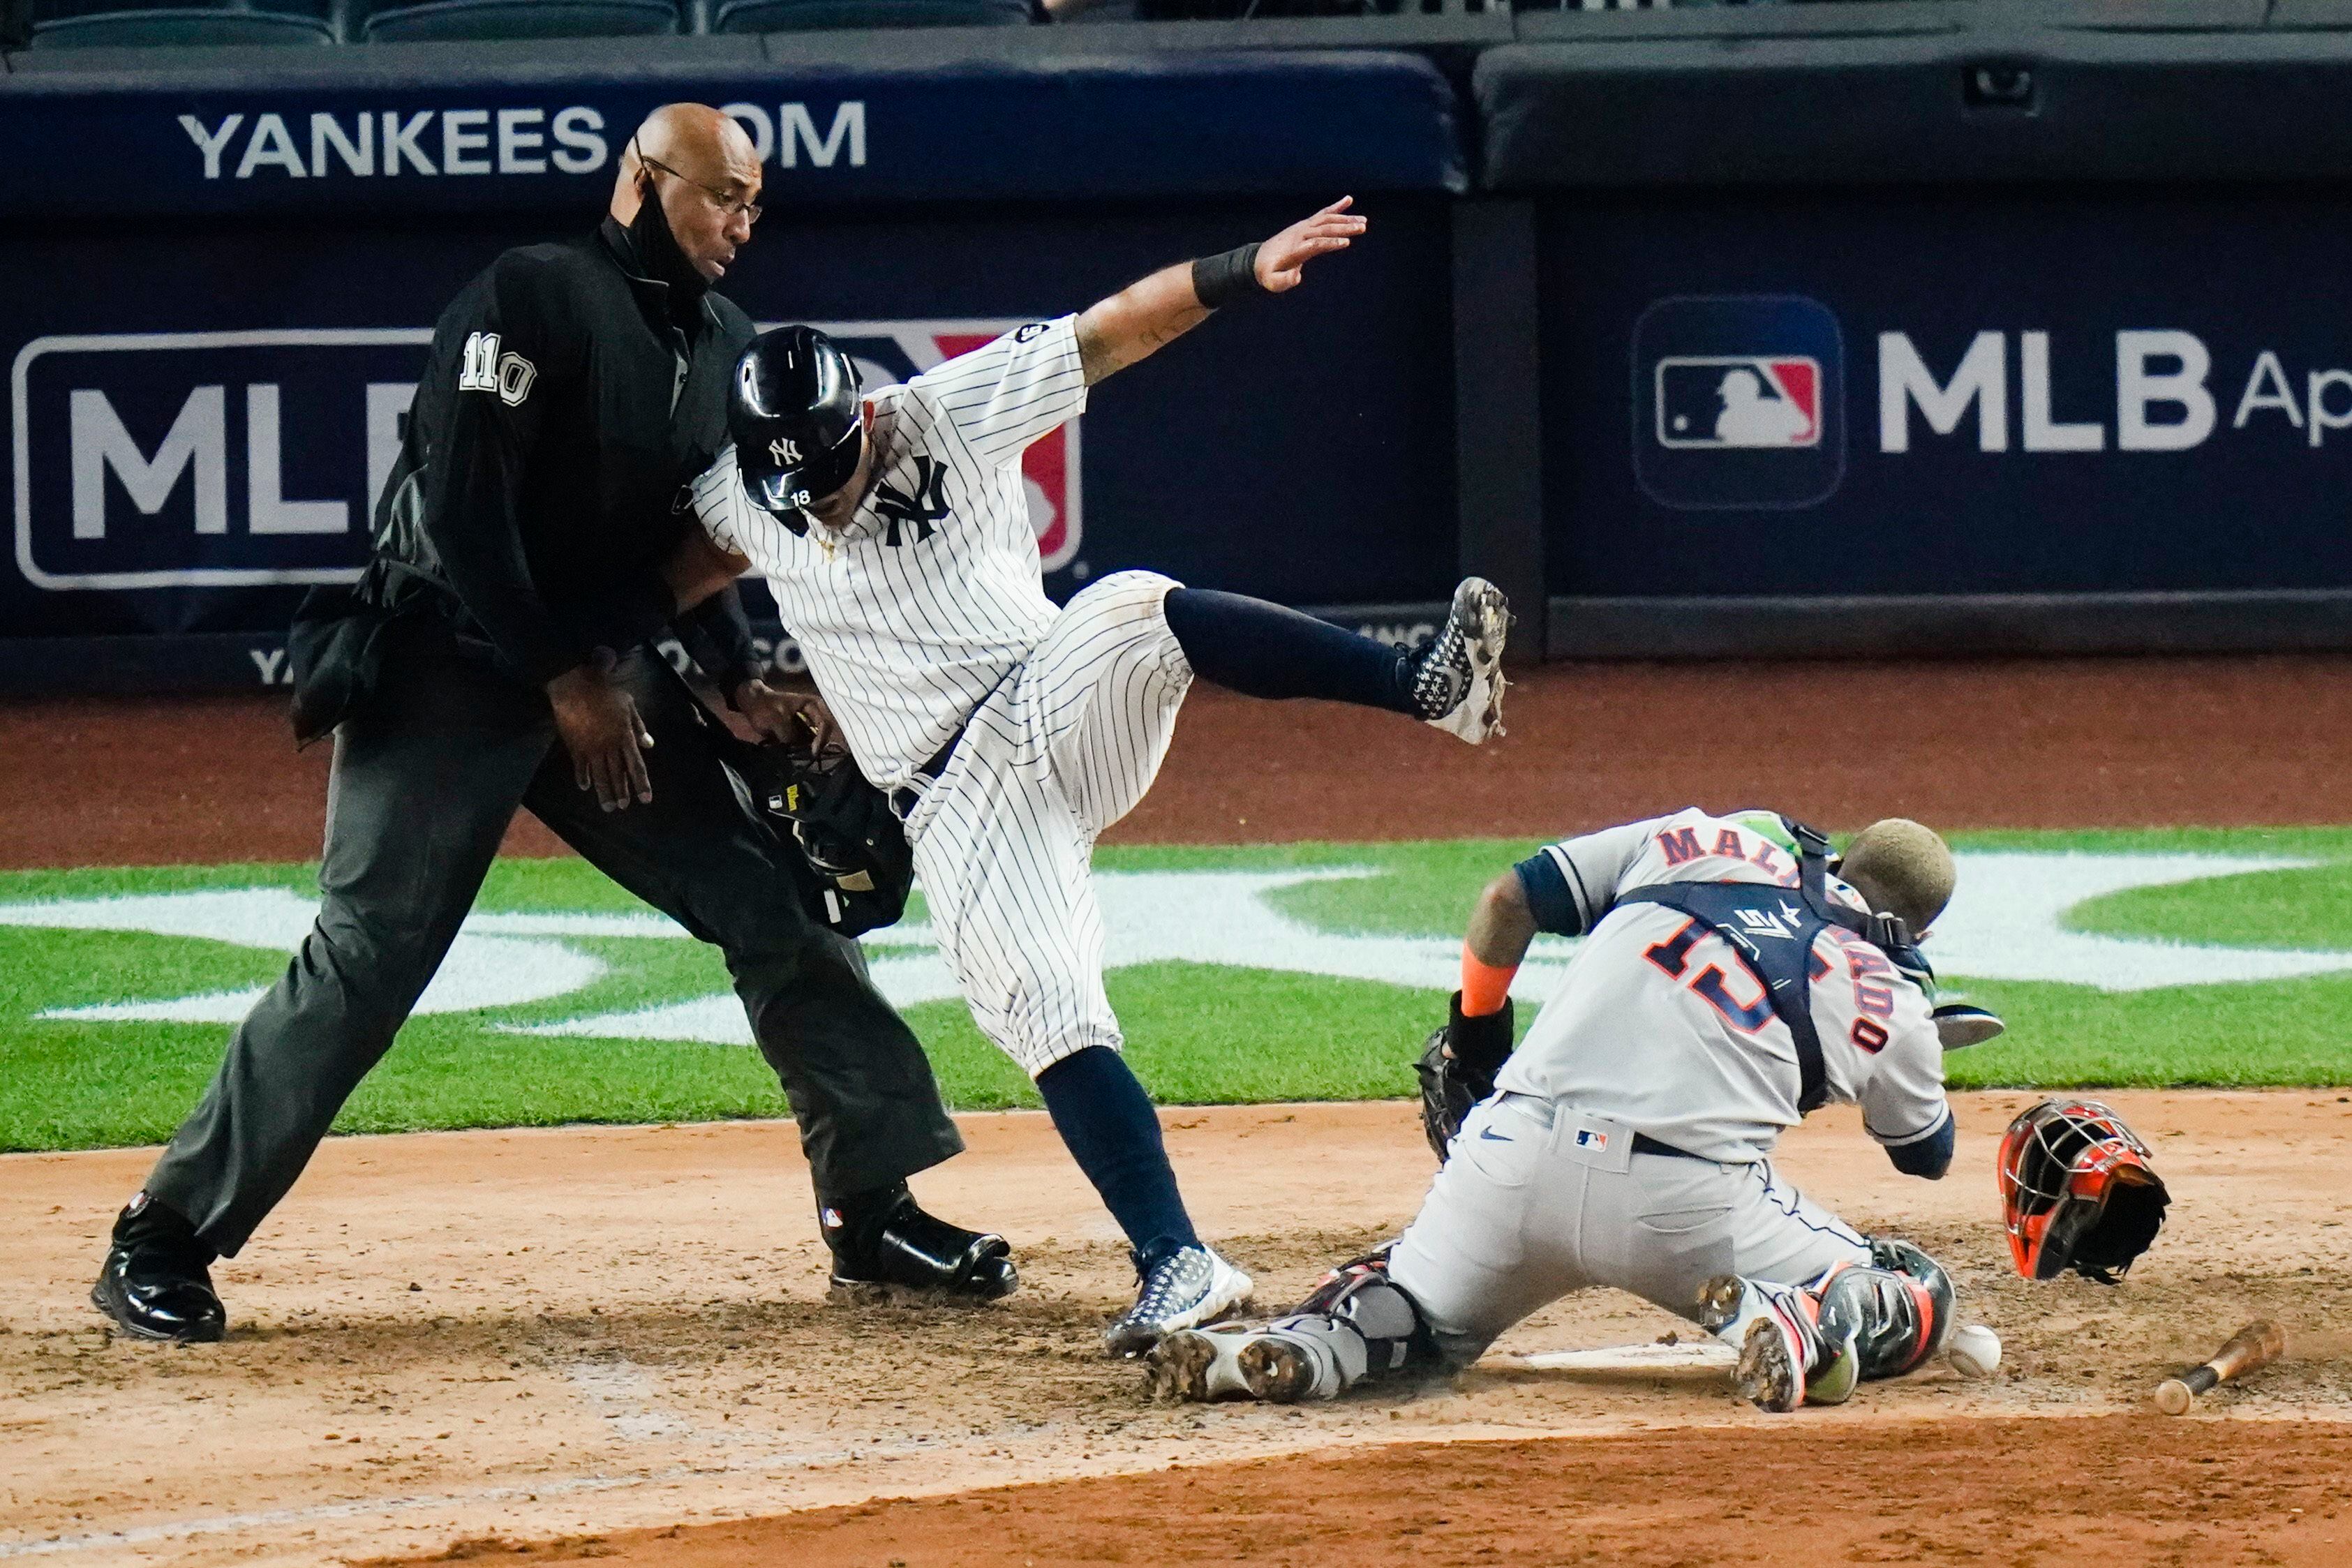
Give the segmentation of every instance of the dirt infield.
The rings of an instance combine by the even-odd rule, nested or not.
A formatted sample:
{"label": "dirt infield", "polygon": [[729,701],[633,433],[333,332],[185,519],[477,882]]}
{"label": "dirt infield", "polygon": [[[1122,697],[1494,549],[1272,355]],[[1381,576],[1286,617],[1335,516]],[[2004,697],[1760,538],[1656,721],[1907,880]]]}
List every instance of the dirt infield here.
{"label": "dirt infield", "polygon": [[[1310,1409],[1154,1407],[1134,1370],[1098,1358],[1093,1331],[1129,1290],[1119,1243],[1041,1115],[969,1117],[970,1153],[917,1184],[940,1212],[1003,1228],[1021,1249],[1024,1290],[987,1310],[830,1307],[792,1132],[771,1124],[335,1139],[248,1252],[217,1270],[236,1325],[226,1343],[170,1351],[116,1341],[83,1301],[107,1213],[146,1167],[144,1151],[0,1159],[0,1210],[16,1287],[0,1303],[0,1555],[195,1563],[439,1555],[464,1542],[570,1540],[566,1552],[668,1563],[1041,1563],[1078,1561],[1349,1562],[1391,1528],[1433,1562],[2028,1560],[2027,1542],[2113,1542],[2163,1561],[2190,1549],[2222,1561],[2306,1561],[2333,1534],[2352,1407],[2352,1136],[2333,1092],[2116,1096],[2154,1145],[2178,1198],[2171,1226],[2124,1288],[2018,1281],[2001,1257],[1990,1172],[1993,1141],[2020,1096],[1963,1095],[1958,1175],[1937,1185],[1896,1178],[1847,1110],[1818,1116],[1787,1142],[1785,1167],[1858,1222],[1916,1236],[1954,1263],[1968,1312],[2004,1334],[2007,1364],[1981,1383],[1938,1366],[1829,1410],[1765,1417],[1704,1370],[1639,1375],[1539,1372],[1496,1360],[1418,1398],[1390,1392]],[[1322,1266],[1390,1233],[1416,1206],[1432,1163],[1402,1104],[1171,1111],[1171,1147],[1204,1230],[1255,1272],[1267,1305],[1295,1299]],[[2261,1312],[2287,1322],[2290,1358],[2179,1422],[2147,1413],[2153,1384]],[[1645,1303],[1604,1292],[1562,1303],[1514,1332],[1502,1351],[1647,1343],[1677,1324]],[[1433,1455],[1427,1444],[1508,1438],[1514,1446]],[[1875,1477],[1866,1509],[1838,1489]],[[880,1508],[871,1499],[963,1499]]]}
{"label": "dirt infield", "polygon": [[[1769,1418],[1731,1398],[1718,1373],[1574,1374],[1512,1364],[1507,1353],[1651,1342],[1676,1321],[1633,1299],[1596,1293],[1540,1313],[1454,1384],[1303,1409],[1155,1407],[1094,1333],[1132,1288],[1117,1234],[1040,1115],[966,1117],[971,1152],[916,1184],[932,1208],[1014,1239],[1025,1287],[987,1310],[832,1306],[793,1130],[766,1123],[333,1139],[251,1249],[216,1270],[236,1325],[226,1343],[171,1351],[119,1341],[84,1301],[109,1217],[150,1165],[151,1151],[0,1157],[0,1217],[13,1285],[0,1305],[0,1555],[89,1563],[609,1558],[675,1568],[792,1563],[994,1568],[1077,1562],[1818,1563],[1823,1561],[2341,1563],[2351,1531],[2343,1481],[2351,1457],[2352,1093],[2115,1095],[2155,1147],[2177,1198],[2171,1226],[2123,1288],[2020,1282],[2005,1265],[1990,1176],[1992,1142],[2021,1096],[1962,1095],[1957,1175],[1932,1186],[1893,1176],[1848,1110],[1820,1115],[1786,1142],[1785,1167],[1860,1225],[1912,1235],[1954,1264],[1965,1308],[2008,1341],[2000,1374],[1972,1383],[1938,1365],[1830,1410]],[[1479,752],[1382,716],[1313,704],[1273,710],[1206,688],[1189,704],[1166,774],[1119,839],[1190,842],[1557,834],[1687,803],[1769,803],[1840,827],[1894,811],[1953,827],[2352,822],[2352,659],[2280,658],[1908,665],[1559,666],[1529,674],[1514,696],[1509,739]],[[0,704],[0,867],[307,858],[317,853],[327,752],[292,753],[277,698]],[[1162,1118],[1201,1228],[1257,1274],[1262,1306],[1294,1301],[1324,1266],[1391,1235],[1416,1207],[1433,1163],[1402,1105],[1183,1109]],[[2263,1312],[2288,1325],[2288,1360],[2170,1422],[2147,1407],[2154,1382]],[[514,853],[559,848],[527,820],[509,838]]]}
{"label": "dirt infield", "polygon": [[[2352,658],[2273,657],[1877,664],[1554,665],[1525,673],[1510,695],[1508,737],[1477,751],[1391,716],[1315,702],[1270,706],[1202,685],[1187,704],[1166,771],[1112,842],[1218,842],[1561,834],[1691,804],[1768,804],[1834,826],[1899,813],[1952,828],[2327,824],[2352,821]],[[293,752],[280,696],[0,703],[0,867],[306,859],[318,854],[328,748]],[[557,853],[553,838],[526,818],[509,837],[509,853]]]}
{"label": "dirt infield", "polygon": [[1932,1434],[1897,1424],[1683,1431],[1599,1438],[1407,1444],[1094,1481],[1069,1481],[925,1500],[894,1500],[738,1523],[562,1541],[515,1550],[491,1539],[458,1550],[520,1563],[594,1557],[615,1568],[728,1568],[779,1563],[1029,1566],[1040,1563],[1247,1563],[1289,1566],[1400,1561],[1433,1568],[1604,1563],[1655,1568],[1736,1563],[1763,1568],[1816,1568],[1823,1563],[2029,1562],[2337,1564],[2352,1536],[2341,1478],[2352,1469],[2352,1426],[2168,1424],[2131,1416],[2061,1422],[1999,1418],[1940,1424]]}

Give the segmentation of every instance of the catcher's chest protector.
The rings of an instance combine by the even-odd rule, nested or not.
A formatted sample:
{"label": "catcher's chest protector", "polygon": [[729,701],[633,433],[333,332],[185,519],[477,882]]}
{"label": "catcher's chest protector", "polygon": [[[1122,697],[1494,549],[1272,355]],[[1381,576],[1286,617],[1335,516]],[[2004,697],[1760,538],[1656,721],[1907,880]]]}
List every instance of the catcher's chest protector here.
{"label": "catcher's chest protector", "polygon": [[[1744,1008],[1727,993],[1708,995],[1707,1000],[1750,1030],[1776,1015],[1788,1026],[1794,1039],[1801,1079],[1798,1110],[1807,1114],[1827,1102],[1828,1091],[1822,1050],[1811,1009],[1811,980],[1822,967],[1813,952],[1813,942],[1830,924],[1805,907],[1795,892],[1764,883],[1683,883],[1655,884],[1620,894],[1616,904],[1652,903],[1684,913],[1729,943],[1765,990],[1765,998]],[[1687,951],[1700,937],[1695,925],[1654,956],[1678,975]]]}
{"label": "catcher's chest protector", "polygon": [[[1864,915],[1832,904],[1826,894],[1827,841],[1811,829],[1790,823],[1799,846],[1800,884],[1795,890],[1769,883],[1691,882],[1656,883],[1622,893],[1614,904],[1651,903],[1684,913],[1729,943],[1766,992],[1764,1000],[1745,1008],[1726,993],[1707,997],[1720,1010],[1753,1030],[1776,1014],[1792,1033],[1800,1069],[1799,1113],[1808,1114],[1827,1102],[1828,1089],[1822,1049],[1811,1008],[1811,981],[1826,969],[1813,953],[1815,939],[1832,925],[1879,947],[1899,969],[1925,977],[1931,972],[1898,921]],[[1694,929],[1655,956],[1661,962],[1677,967],[1698,936]]]}

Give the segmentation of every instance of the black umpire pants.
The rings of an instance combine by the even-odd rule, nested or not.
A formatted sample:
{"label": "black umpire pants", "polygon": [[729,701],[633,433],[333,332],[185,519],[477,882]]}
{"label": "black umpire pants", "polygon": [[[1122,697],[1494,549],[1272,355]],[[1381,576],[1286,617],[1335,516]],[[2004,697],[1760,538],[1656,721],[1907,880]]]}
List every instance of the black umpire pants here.
{"label": "black umpire pants", "polygon": [[916,1037],[871,985],[859,946],[814,923],[803,909],[785,849],[755,817],[719,760],[682,684],[649,652],[629,655],[614,675],[634,698],[656,745],[646,756],[655,800],[607,814],[578,787],[541,693],[465,655],[438,624],[395,624],[375,696],[336,730],[317,922],[281,978],[237,1028],[215,1077],[151,1174],[145,1190],[191,1220],[205,1243],[233,1256],[294,1183],[349,1094],[386,1051],[459,930],[518,805],[525,806],[599,869],[723,953],[761,1051],[783,1083],[822,1202],[893,1184],[961,1150]]}

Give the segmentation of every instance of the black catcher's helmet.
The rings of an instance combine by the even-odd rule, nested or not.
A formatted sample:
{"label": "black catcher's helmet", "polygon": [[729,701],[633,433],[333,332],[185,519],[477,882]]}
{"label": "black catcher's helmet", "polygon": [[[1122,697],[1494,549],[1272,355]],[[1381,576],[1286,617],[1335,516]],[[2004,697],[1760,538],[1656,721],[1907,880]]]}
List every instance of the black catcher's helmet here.
{"label": "black catcher's helmet", "polygon": [[799,509],[839,489],[853,475],[862,452],[862,405],[858,378],[852,361],[822,331],[797,324],[761,334],[738,360],[729,401],[728,422],[745,487],[752,501],[782,518],[796,535],[806,528]]}

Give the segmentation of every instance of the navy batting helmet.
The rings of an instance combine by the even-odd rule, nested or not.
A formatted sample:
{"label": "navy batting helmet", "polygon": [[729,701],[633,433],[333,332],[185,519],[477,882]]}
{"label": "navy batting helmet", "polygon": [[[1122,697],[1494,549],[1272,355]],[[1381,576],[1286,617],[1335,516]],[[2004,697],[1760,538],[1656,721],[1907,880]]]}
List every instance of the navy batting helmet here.
{"label": "navy batting helmet", "polygon": [[729,425],[744,486],[754,502],[784,518],[796,534],[804,530],[799,509],[841,488],[854,474],[863,449],[862,405],[858,378],[852,361],[824,333],[806,326],[790,326],[761,334],[738,360],[729,402]]}

